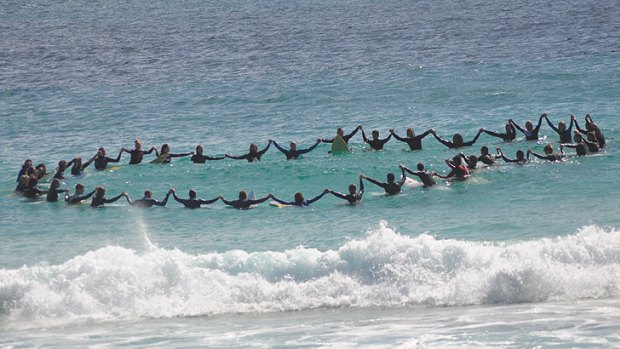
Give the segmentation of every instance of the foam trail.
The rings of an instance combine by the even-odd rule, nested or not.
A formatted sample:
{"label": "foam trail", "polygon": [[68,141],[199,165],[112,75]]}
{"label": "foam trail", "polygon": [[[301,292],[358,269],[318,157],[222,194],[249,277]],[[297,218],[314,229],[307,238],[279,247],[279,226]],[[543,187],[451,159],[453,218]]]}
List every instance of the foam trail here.
{"label": "foam trail", "polygon": [[499,245],[459,240],[438,240],[427,234],[411,237],[400,235],[383,223],[379,229],[369,232],[364,239],[348,241],[336,250],[321,251],[310,248],[299,248],[282,252],[272,251],[250,253],[238,250],[200,255],[191,255],[178,250],[164,250],[154,246],[142,253],[116,246],[110,246],[78,256],[60,265],[40,265],[12,270],[0,270],[0,315],[9,326],[46,326],[73,322],[134,319],[148,317],[169,317],[297,310],[327,307],[414,306],[447,306],[613,297],[620,295],[620,234],[614,230],[606,231],[595,226],[585,227],[575,234],[562,237]]}

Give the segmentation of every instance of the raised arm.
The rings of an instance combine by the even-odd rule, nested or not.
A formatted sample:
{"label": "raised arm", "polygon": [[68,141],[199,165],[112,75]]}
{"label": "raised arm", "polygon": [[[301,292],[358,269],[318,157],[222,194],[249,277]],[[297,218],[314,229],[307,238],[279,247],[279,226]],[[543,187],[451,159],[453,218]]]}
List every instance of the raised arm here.
{"label": "raised arm", "polygon": [[476,142],[483,131],[483,129],[479,129],[478,133],[476,135],[472,140],[468,142],[464,142],[463,145],[464,146],[470,146],[476,143]]}
{"label": "raised arm", "polygon": [[185,157],[188,156],[193,155],[193,152],[188,152],[190,153],[182,153],[176,154],[170,153],[168,154],[169,158]]}
{"label": "raised arm", "polygon": [[249,154],[242,155],[240,156],[236,156],[228,154],[225,154],[225,158],[227,158],[239,160],[247,160],[249,155]]}
{"label": "raised arm", "polygon": [[495,132],[484,129],[483,128],[483,132],[491,136],[504,139],[504,134],[502,134]]}
{"label": "raised arm", "polygon": [[116,158],[112,159],[114,158],[108,158],[108,162],[112,162],[115,163],[120,162],[121,156],[123,152],[122,149],[120,150]]}
{"label": "raised arm", "polygon": [[538,122],[536,126],[533,130],[536,132],[539,130],[542,124],[542,122],[543,118],[547,118],[547,114],[545,113],[543,113],[539,118]]}
{"label": "raised arm", "polygon": [[399,186],[401,186],[405,183],[406,179],[407,179],[406,174],[404,169],[401,169],[402,175],[400,181],[398,183]]}
{"label": "raised arm", "polygon": [[220,200],[220,198],[219,196],[213,199],[207,200],[201,199],[197,201],[202,205],[205,205],[212,204]]}
{"label": "raised arm", "polygon": [[184,205],[186,205],[189,200],[179,198],[176,194],[176,191],[172,189],[171,190],[174,200]]}
{"label": "raised arm", "polygon": [[509,120],[509,124],[521,132],[525,134],[526,132],[526,130],[514,122],[514,120],[510,119]]}
{"label": "raised arm", "polygon": [[277,149],[288,157],[290,153],[291,152],[286,149],[282,148],[275,140],[270,140],[276,148]]}
{"label": "raised arm", "polygon": [[268,144],[263,150],[259,151],[259,153],[261,156],[267,152],[270,147],[272,143],[273,142],[268,142]]}
{"label": "raised arm", "polygon": [[347,200],[347,196],[344,194],[331,190],[329,191],[332,195],[344,200]]}
{"label": "raised arm", "polygon": [[385,186],[385,184],[374,179],[366,176],[362,175],[362,179],[363,178],[374,184],[378,186],[383,187]]}
{"label": "raised arm", "polygon": [[540,154],[538,154],[534,152],[529,149],[528,149],[527,153],[528,157],[529,160],[529,154],[533,155],[538,158],[543,160],[547,160],[549,159],[545,156]]}
{"label": "raised arm", "polygon": [[451,148],[453,147],[453,143],[449,141],[443,139],[436,134],[436,132],[432,132],[432,133],[436,140],[443,144],[444,145],[449,148]]}
{"label": "raised arm", "polygon": [[154,147],[152,147],[147,151],[143,151],[143,154],[151,154],[152,152],[158,150]]}
{"label": "raised arm", "polygon": [[391,138],[392,136],[391,132],[390,135],[384,139],[382,140],[381,141],[382,145],[383,144],[387,143]]}
{"label": "raised arm", "polygon": [[395,133],[393,129],[390,129],[390,134],[393,135],[396,140],[403,142],[407,142],[408,140],[407,138],[403,138],[399,136]]}
{"label": "raised arm", "polygon": [[364,130],[363,129],[361,130],[362,134],[362,138],[365,143],[368,143],[369,141],[365,134]]}
{"label": "raised arm", "polygon": [[349,140],[360,130],[364,131],[363,130],[361,125],[359,125],[349,134],[345,136],[343,136],[343,138],[348,144]]}
{"label": "raised arm", "polygon": [[295,205],[295,202],[289,202],[281,200],[272,195],[271,194],[271,199],[275,201],[280,204],[285,205]]}
{"label": "raised arm", "polygon": [[116,201],[122,197],[125,196],[130,204],[131,202],[129,198],[125,192],[123,192],[118,195],[112,198],[108,199],[104,199],[103,202],[107,204],[108,203],[112,203]]}
{"label": "raised arm", "polygon": [[268,195],[262,198],[254,200],[249,200],[247,201],[251,204],[249,205],[254,205],[262,203],[273,197],[271,194]]}
{"label": "raised arm", "polygon": [[331,191],[328,189],[324,189],[324,191],[320,194],[312,199],[306,200],[306,204],[309,205],[319,200],[328,193]]}
{"label": "raised arm", "polygon": [[559,129],[554,125],[553,124],[548,118],[545,113],[545,119],[550,128],[552,128],[556,133],[560,133]]}
{"label": "raised arm", "polygon": [[317,139],[316,143],[308,148],[300,150],[298,150],[298,153],[301,154],[305,154],[315,149],[321,142],[321,140],[319,139]]}

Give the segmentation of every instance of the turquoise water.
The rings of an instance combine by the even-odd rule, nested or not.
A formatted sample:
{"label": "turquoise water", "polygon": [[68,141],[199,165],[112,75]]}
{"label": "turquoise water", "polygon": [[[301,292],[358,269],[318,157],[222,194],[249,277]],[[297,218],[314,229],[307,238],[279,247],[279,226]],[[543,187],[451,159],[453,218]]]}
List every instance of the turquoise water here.
{"label": "turquoise water", "polygon": [[[1,4],[0,10],[0,218],[0,346],[209,346],[213,347],[488,346],[617,346],[620,255],[618,188],[614,174],[620,167],[616,146],[620,88],[618,6],[615,2],[520,3],[350,2],[111,2],[41,2]],[[334,134],[336,127],[378,129],[384,137],[392,127],[401,136],[409,126],[419,133],[433,127],[444,139],[459,131],[469,140],[480,127],[500,132],[507,119],[534,120],[545,111],[553,122],[591,114],[609,142],[603,153],[553,164],[537,161],[519,167],[507,164],[477,170],[470,180],[424,189],[412,184],[392,198],[368,182],[363,204],[352,207],[329,195],[307,208],[275,208],[265,204],[248,211],[233,210],[220,203],[192,211],[171,200],[165,208],[136,209],[121,201],[101,209],[29,200],[13,195],[17,172],[26,158],[52,165],[77,155],[89,158],[103,145],[111,156],[140,137],[145,148],[170,143],[173,152],[189,152],[202,143],[207,155],[244,154],[252,141],[262,148],[271,138],[283,145],[294,139],[303,148]],[[408,151],[406,144],[391,140],[382,152],[369,151],[356,135],[349,155],[331,156],[325,143],[299,161],[287,161],[273,146],[259,163],[231,160],[194,164],[187,158],[177,158],[167,165],[127,165],[128,155],[113,170],[99,171],[90,168],[78,179],[67,174],[63,187],[105,185],[110,196],[125,190],[134,200],[150,189],[159,199],[172,187],[184,198],[192,187],[204,198],[235,198],[240,189],[290,199],[299,190],[309,199],[327,187],[342,192],[362,174],[382,180],[402,163],[413,169],[420,160],[436,172],[448,171],[443,160],[456,154],[428,136],[421,151]],[[499,147],[511,158],[517,149],[541,151],[547,142],[557,147],[558,136],[544,124],[539,143],[517,140],[509,145],[484,134],[465,154],[478,154],[480,146]]]}

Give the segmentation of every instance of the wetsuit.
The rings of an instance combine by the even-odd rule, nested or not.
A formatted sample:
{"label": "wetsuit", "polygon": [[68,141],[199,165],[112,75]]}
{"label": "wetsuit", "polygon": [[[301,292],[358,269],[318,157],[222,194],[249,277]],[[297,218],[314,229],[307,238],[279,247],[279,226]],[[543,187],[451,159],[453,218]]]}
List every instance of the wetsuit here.
{"label": "wetsuit", "polygon": [[106,169],[108,163],[116,163],[120,161],[121,156],[122,152],[119,152],[117,158],[111,158],[104,156],[97,156],[94,161],[95,168],[98,170],[105,170],[105,167]]}
{"label": "wetsuit", "polygon": [[246,209],[250,208],[250,206],[258,204],[267,201],[269,198],[269,196],[263,198],[255,200],[250,200],[246,199],[242,200],[241,199],[230,201],[223,199],[222,200],[224,203],[237,209]]}
{"label": "wetsuit", "polygon": [[[167,153],[167,155],[166,159],[161,162],[167,164],[167,163],[171,163],[171,158],[183,157],[187,156],[192,155],[191,151],[190,153],[180,153],[182,154]],[[158,157],[165,154],[163,154],[159,155],[158,153],[157,157]]]}
{"label": "wetsuit", "polygon": [[67,165],[67,167],[71,167],[71,174],[75,176],[77,176],[81,175],[83,170],[87,167],[93,162],[94,158],[91,158],[90,160],[85,163],[82,163],[80,167],[72,166],[74,164],[75,160],[76,159],[71,160]]}
{"label": "wetsuit", "polygon": [[564,155],[562,154],[556,154],[542,155],[532,152],[531,153],[531,154],[538,158],[543,160],[554,161],[561,161]]}
{"label": "wetsuit", "polygon": [[516,137],[516,130],[513,124],[509,124],[510,130],[511,128],[511,133],[497,133],[492,131],[486,130],[482,131],[487,134],[495,137],[500,138],[505,142],[509,142],[515,139]]}
{"label": "wetsuit", "polygon": [[428,171],[413,171],[405,167],[405,171],[410,174],[413,175],[417,176],[421,180],[425,187],[430,187],[436,184],[435,180],[433,178],[433,174],[435,173]]}
{"label": "wetsuit", "polygon": [[278,143],[274,141],[273,143],[276,148],[286,156],[287,160],[294,160],[300,158],[302,154],[305,154],[313,150],[317,147],[319,143],[318,142],[306,149],[297,150],[293,151],[282,148]]}
{"label": "wetsuit", "polygon": [[208,160],[221,160],[226,158],[224,157],[212,157],[204,155],[195,154],[191,157],[191,161],[194,163],[204,163]]}
{"label": "wetsuit", "polygon": [[144,154],[151,154],[155,149],[156,148],[152,148],[148,151],[134,149],[132,150],[128,150],[124,148],[120,152],[124,151],[130,154],[130,160],[129,164],[139,164],[143,161]]}
{"label": "wetsuit", "polygon": [[160,201],[149,197],[144,197],[140,199],[134,201],[130,201],[129,204],[132,206],[143,208],[148,208],[153,206],[157,206],[164,207],[166,204],[169,198],[170,194],[170,192],[165,196],[164,200]]}
{"label": "wetsuit", "polygon": [[452,171],[444,178],[448,178],[455,177],[459,179],[466,179],[470,177],[470,173],[468,167],[464,165],[454,166],[456,165],[449,165],[452,169]]}
{"label": "wetsuit", "polygon": [[70,195],[65,195],[65,201],[69,204],[76,204],[88,199],[89,198],[95,193],[95,190],[92,190],[91,192],[85,195],[80,195],[76,194]]}
{"label": "wetsuit", "polygon": [[364,185],[362,179],[360,179],[359,187],[359,191],[353,194],[345,194],[347,195],[337,192],[331,191],[331,194],[341,199],[348,201],[349,204],[357,204],[361,202],[362,200],[363,195],[364,191]]}
{"label": "wetsuit", "polygon": [[51,202],[57,202],[58,200],[58,194],[64,193],[67,190],[63,189],[51,189],[47,191],[46,201]]}
{"label": "wetsuit", "polygon": [[[351,133],[347,135],[343,135],[342,137],[346,144],[347,142],[347,145],[349,141],[359,130],[359,128],[355,128]],[[321,141],[325,143],[333,143],[333,142],[335,138],[336,137],[329,139],[322,139]]]}
{"label": "wetsuit", "polygon": [[187,208],[195,209],[196,208],[200,208],[202,204],[203,205],[206,205],[211,204],[219,200],[219,197],[215,198],[211,200],[193,199],[182,199],[177,196],[173,191],[173,198],[178,202],[182,204]]}
{"label": "wetsuit", "polygon": [[514,121],[510,120],[510,124],[512,125],[521,132],[525,135],[526,140],[536,140],[536,142],[539,138],[539,132],[542,122],[543,117],[542,115],[539,119],[537,126],[531,130],[531,131],[524,128],[523,128],[514,122]]}
{"label": "wetsuit", "polygon": [[362,133],[363,141],[370,145],[371,148],[375,150],[382,150],[385,144],[386,143],[391,139],[392,135],[391,132],[389,136],[384,139],[368,139],[365,135],[364,131],[362,129]]}
{"label": "wetsuit", "polygon": [[[592,129],[591,130],[595,132],[595,136],[597,140],[599,148],[603,148],[606,142],[604,136],[600,130],[597,125],[590,123]],[[585,130],[580,128],[577,122],[577,120],[575,120],[575,124],[577,131],[585,135],[589,134],[587,129]]]}
{"label": "wetsuit", "polygon": [[478,157],[478,161],[479,161],[487,165],[495,165],[495,160],[493,156],[489,154],[483,156],[482,155]]}
{"label": "wetsuit", "polygon": [[324,192],[314,198],[311,199],[307,199],[300,202],[295,201],[289,202],[284,201],[273,197],[273,200],[281,204],[286,205],[297,206],[302,207],[306,207],[322,198],[328,192]]}
{"label": "wetsuit", "polygon": [[401,187],[404,183],[406,180],[406,176],[403,170],[403,175],[400,181],[399,182],[383,183],[371,178],[365,177],[368,181],[378,186],[382,187],[385,191],[387,195],[393,195],[397,194],[401,191]]}
{"label": "wetsuit", "polygon": [[103,204],[111,203],[115,202],[123,196],[123,193],[120,194],[110,199],[106,199],[105,197],[101,197],[97,196],[93,197],[91,203],[90,207],[99,207],[105,205]]}
{"label": "wetsuit", "polygon": [[432,130],[428,130],[421,135],[417,135],[411,138],[409,137],[404,138],[399,136],[395,133],[392,133],[395,139],[399,141],[404,142],[408,144],[410,148],[410,150],[421,150],[422,148],[422,139],[432,132],[430,131]]}
{"label": "wetsuit", "polygon": [[45,192],[47,191],[43,191],[36,187],[28,187],[23,190],[23,195],[26,197],[31,198],[35,198],[40,196],[47,193]]}
{"label": "wetsuit", "polygon": [[505,162],[510,163],[514,163],[523,164],[527,162],[527,160],[525,159],[521,160],[517,159],[510,159],[506,157],[502,152],[500,156]]}
{"label": "wetsuit", "polygon": [[550,127],[560,136],[560,143],[570,143],[572,138],[572,130],[574,123],[575,120],[571,119],[570,125],[562,133],[547,117],[547,122]]}
{"label": "wetsuit", "polygon": [[245,159],[249,162],[260,161],[263,154],[264,155],[265,154],[271,145],[271,143],[269,143],[264,149],[255,153],[251,153],[251,152],[241,156],[236,156],[228,155],[227,157],[234,159],[241,160]]}
{"label": "wetsuit", "polygon": [[478,132],[474,138],[470,141],[468,142],[464,142],[460,145],[455,145],[453,142],[445,140],[441,138],[435,134],[433,134],[436,139],[441,143],[451,149],[455,148],[459,148],[469,146],[475,144],[479,137],[481,133],[482,132]]}

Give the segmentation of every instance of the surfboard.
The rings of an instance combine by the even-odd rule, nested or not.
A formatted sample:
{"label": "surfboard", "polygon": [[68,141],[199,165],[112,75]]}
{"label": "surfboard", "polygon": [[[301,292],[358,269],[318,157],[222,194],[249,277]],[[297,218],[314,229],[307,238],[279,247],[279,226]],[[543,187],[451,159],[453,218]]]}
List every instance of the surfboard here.
{"label": "surfboard", "polygon": [[270,201],[272,202],[269,202],[269,205],[280,208],[286,207],[290,207],[290,205],[282,204],[279,203],[274,201]]}
{"label": "surfboard", "polygon": [[332,154],[341,154],[350,150],[347,144],[341,136],[337,135],[332,142],[331,151]]}
{"label": "surfboard", "polygon": [[168,154],[163,154],[161,155],[155,159],[151,161],[150,162],[150,163],[155,164],[159,164],[163,163],[168,157]]}
{"label": "surfboard", "polygon": [[256,194],[254,190],[250,191],[250,192],[247,197],[248,200],[256,200]]}

